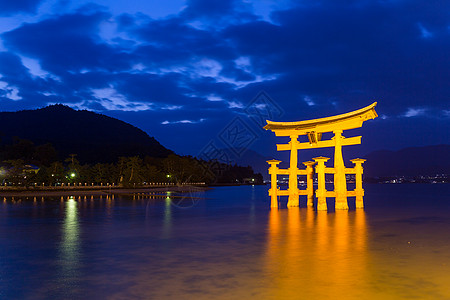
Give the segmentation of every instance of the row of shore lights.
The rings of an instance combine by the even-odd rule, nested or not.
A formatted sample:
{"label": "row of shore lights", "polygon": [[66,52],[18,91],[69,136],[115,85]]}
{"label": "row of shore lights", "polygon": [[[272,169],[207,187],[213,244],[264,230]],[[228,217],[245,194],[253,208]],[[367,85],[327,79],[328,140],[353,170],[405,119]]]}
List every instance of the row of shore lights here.
{"label": "row of shore lights", "polygon": [[[173,183],[144,183],[145,186],[151,185],[156,186],[173,185]],[[205,185],[204,181],[199,183],[182,183],[182,185]],[[83,186],[83,184],[81,183],[73,183],[72,185],[69,183],[67,183],[67,186]],[[115,183],[109,184],[111,183],[106,183],[105,187],[106,186],[110,186],[114,187],[115,185]],[[70,173],[70,176],[72,179],[76,177],[76,174],[74,173]],[[167,178],[171,178],[171,175],[169,174],[166,175]],[[34,183],[34,186],[37,187],[38,185],[38,183]],[[61,183],[62,188],[64,185],[65,187],[65,183]],[[84,186],[88,186],[88,184],[84,182]],[[104,186],[104,184],[100,182],[100,186]],[[42,183],[42,186],[45,186],[45,183]],[[94,186],[94,183],[91,183],[91,186]],[[7,183],[5,183],[5,186],[7,186]],[[52,174],[52,178],[54,175],[55,174]],[[134,182],[134,186],[136,185]]]}
{"label": "row of shore lights", "polygon": [[[66,183],[61,183],[61,187],[68,186],[88,186],[88,184],[89,183]],[[142,185],[147,186],[161,186],[174,185],[174,183],[145,183]],[[198,182],[196,183],[180,183],[183,185],[205,185],[205,182]],[[105,183],[107,184],[100,183],[100,185],[95,185],[96,186],[109,186],[113,187],[117,185],[114,183]],[[35,187],[40,186],[45,186],[45,183],[41,183],[43,184],[41,185],[37,183],[33,183]],[[92,182],[90,186],[94,186],[94,182],[93,184]],[[7,182],[3,185],[7,186]]]}
{"label": "row of shore lights", "polygon": [[[153,185],[159,186],[162,185],[174,185],[174,183],[162,182],[156,182],[146,183],[145,181],[144,186]],[[84,184],[80,182],[78,183],[75,182],[71,184],[70,183],[61,183],[61,186],[87,186],[89,185],[85,182]],[[183,185],[204,185],[207,183],[201,182],[184,182],[180,184]],[[103,184],[103,182],[99,184],[101,185],[95,185],[96,186],[116,186],[116,184],[114,183],[109,183]],[[33,185],[37,187],[38,185],[36,181]],[[89,186],[94,186],[94,183],[90,183],[92,184]],[[42,183],[42,186],[45,186],[45,183]],[[136,184],[137,183],[133,184],[136,185]],[[6,187],[6,182],[5,185]]]}

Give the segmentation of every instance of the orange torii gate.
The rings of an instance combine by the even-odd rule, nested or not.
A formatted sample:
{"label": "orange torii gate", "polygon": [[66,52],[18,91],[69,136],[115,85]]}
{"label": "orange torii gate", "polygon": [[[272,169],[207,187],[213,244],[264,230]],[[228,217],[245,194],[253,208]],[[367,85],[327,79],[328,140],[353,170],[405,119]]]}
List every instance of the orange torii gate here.
{"label": "orange torii gate", "polygon": [[[315,170],[318,175],[318,187],[316,194],[318,201],[317,210],[327,210],[326,197],[335,197],[335,209],[348,209],[347,197],[356,196],[356,207],[363,208],[363,198],[364,192],[362,188],[363,159],[356,159],[350,160],[355,164],[355,168],[345,168],[342,152],[342,146],[361,144],[361,136],[346,138],[342,135],[342,131],[361,127],[364,121],[378,117],[375,110],[376,102],[364,108],[348,113],[330,117],[296,122],[275,122],[267,120],[267,124],[264,129],[273,131],[276,136],[288,136],[292,140],[287,144],[277,144],[277,151],[290,151],[290,167],[286,169],[280,169],[276,166],[282,161],[274,160],[267,161],[270,165],[269,172],[271,176],[271,188],[269,192],[271,199],[271,207],[278,207],[278,196],[289,195],[287,206],[299,206],[299,195],[308,195],[308,206],[312,206],[314,194],[313,187],[313,165],[317,163]],[[322,148],[325,147],[335,147],[333,168],[326,167],[325,162],[330,158],[322,157],[314,158],[314,162],[310,161],[302,163],[307,167],[302,170],[298,169],[298,150],[303,149]],[[288,190],[278,190],[276,176],[281,174],[289,175],[289,181]],[[346,174],[355,174],[356,187],[354,191],[347,191]],[[334,174],[334,191],[326,191],[325,186],[325,174]],[[307,175],[307,190],[298,190],[298,175]],[[335,135],[329,140],[322,140],[322,133],[331,132]],[[299,135],[307,135],[309,142],[303,142],[297,140]]]}

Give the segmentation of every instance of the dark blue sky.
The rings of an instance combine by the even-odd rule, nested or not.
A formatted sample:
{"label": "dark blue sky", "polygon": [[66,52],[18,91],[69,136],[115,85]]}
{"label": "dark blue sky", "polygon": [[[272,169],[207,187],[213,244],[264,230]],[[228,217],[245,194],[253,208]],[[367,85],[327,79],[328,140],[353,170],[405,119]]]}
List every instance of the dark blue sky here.
{"label": "dark blue sky", "polygon": [[406,147],[450,143],[450,1],[409,0],[350,1],[240,1],[212,0],[140,1],[0,0],[0,111],[11,111],[43,107],[49,104],[62,103],[78,109],[87,109],[124,120],[146,131],[167,147],[181,154],[197,155],[209,147],[225,148],[231,146],[248,147],[266,155],[275,153],[275,141],[282,142],[260,128],[265,117],[275,120],[295,121],[328,116],[358,109],[377,101],[379,118],[365,123],[363,128],[343,135],[363,134],[363,145],[357,147],[363,153],[381,149],[398,149]]}

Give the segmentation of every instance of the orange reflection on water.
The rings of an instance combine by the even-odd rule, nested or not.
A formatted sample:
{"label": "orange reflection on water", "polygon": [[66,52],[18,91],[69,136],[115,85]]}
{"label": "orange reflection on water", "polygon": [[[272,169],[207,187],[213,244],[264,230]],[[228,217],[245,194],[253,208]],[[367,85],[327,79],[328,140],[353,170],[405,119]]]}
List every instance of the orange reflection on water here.
{"label": "orange reflection on water", "polygon": [[310,208],[290,208],[290,209],[270,211],[266,257],[266,275],[268,280],[267,291],[268,298],[279,299],[288,299],[297,298],[308,299],[312,298],[316,299],[342,297],[347,299],[358,298],[364,298],[363,292],[368,281],[367,266],[367,239],[365,214],[363,210],[351,211],[342,210],[331,214],[323,211],[316,212]]}

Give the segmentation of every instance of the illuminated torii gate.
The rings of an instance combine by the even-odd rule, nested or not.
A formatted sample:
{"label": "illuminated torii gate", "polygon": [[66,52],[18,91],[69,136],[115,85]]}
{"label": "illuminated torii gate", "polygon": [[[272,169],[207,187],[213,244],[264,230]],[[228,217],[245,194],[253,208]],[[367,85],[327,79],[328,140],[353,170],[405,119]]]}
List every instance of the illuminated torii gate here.
{"label": "illuminated torii gate", "polygon": [[[287,144],[277,144],[277,151],[290,151],[290,168],[285,170],[278,169],[277,164],[281,161],[273,160],[267,162],[272,166],[268,169],[272,180],[272,186],[269,192],[272,199],[272,207],[278,207],[277,196],[288,195],[288,206],[299,206],[299,195],[304,194],[308,195],[308,205],[312,205],[312,175],[309,173],[313,164],[317,163],[316,170],[319,185],[316,195],[318,199],[318,210],[327,210],[325,197],[335,197],[335,209],[348,209],[347,196],[356,196],[357,207],[363,207],[362,198],[363,194],[362,185],[362,167],[363,159],[355,159],[351,161],[355,164],[355,168],[345,168],[342,153],[342,146],[361,144],[361,136],[346,138],[342,135],[342,131],[361,127],[364,121],[378,117],[375,110],[376,102],[364,108],[348,113],[330,117],[296,122],[276,122],[267,120],[267,124],[264,129],[273,131],[276,136],[288,136],[292,140]],[[326,147],[334,147],[334,168],[326,168],[324,163],[329,159],[324,157],[314,158],[315,162],[305,162],[307,170],[298,170],[298,150],[302,149],[323,148]],[[288,190],[277,190],[277,174],[289,174],[289,185]],[[347,191],[345,174],[356,174],[356,187],[354,191]],[[325,191],[325,173],[334,174],[334,191]],[[297,175],[308,175],[306,191],[299,190]],[[335,136],[329,140],[322,140],[322,133],[333,132]],[[309,142],[298,142],[298,135],[307,135]]]}

